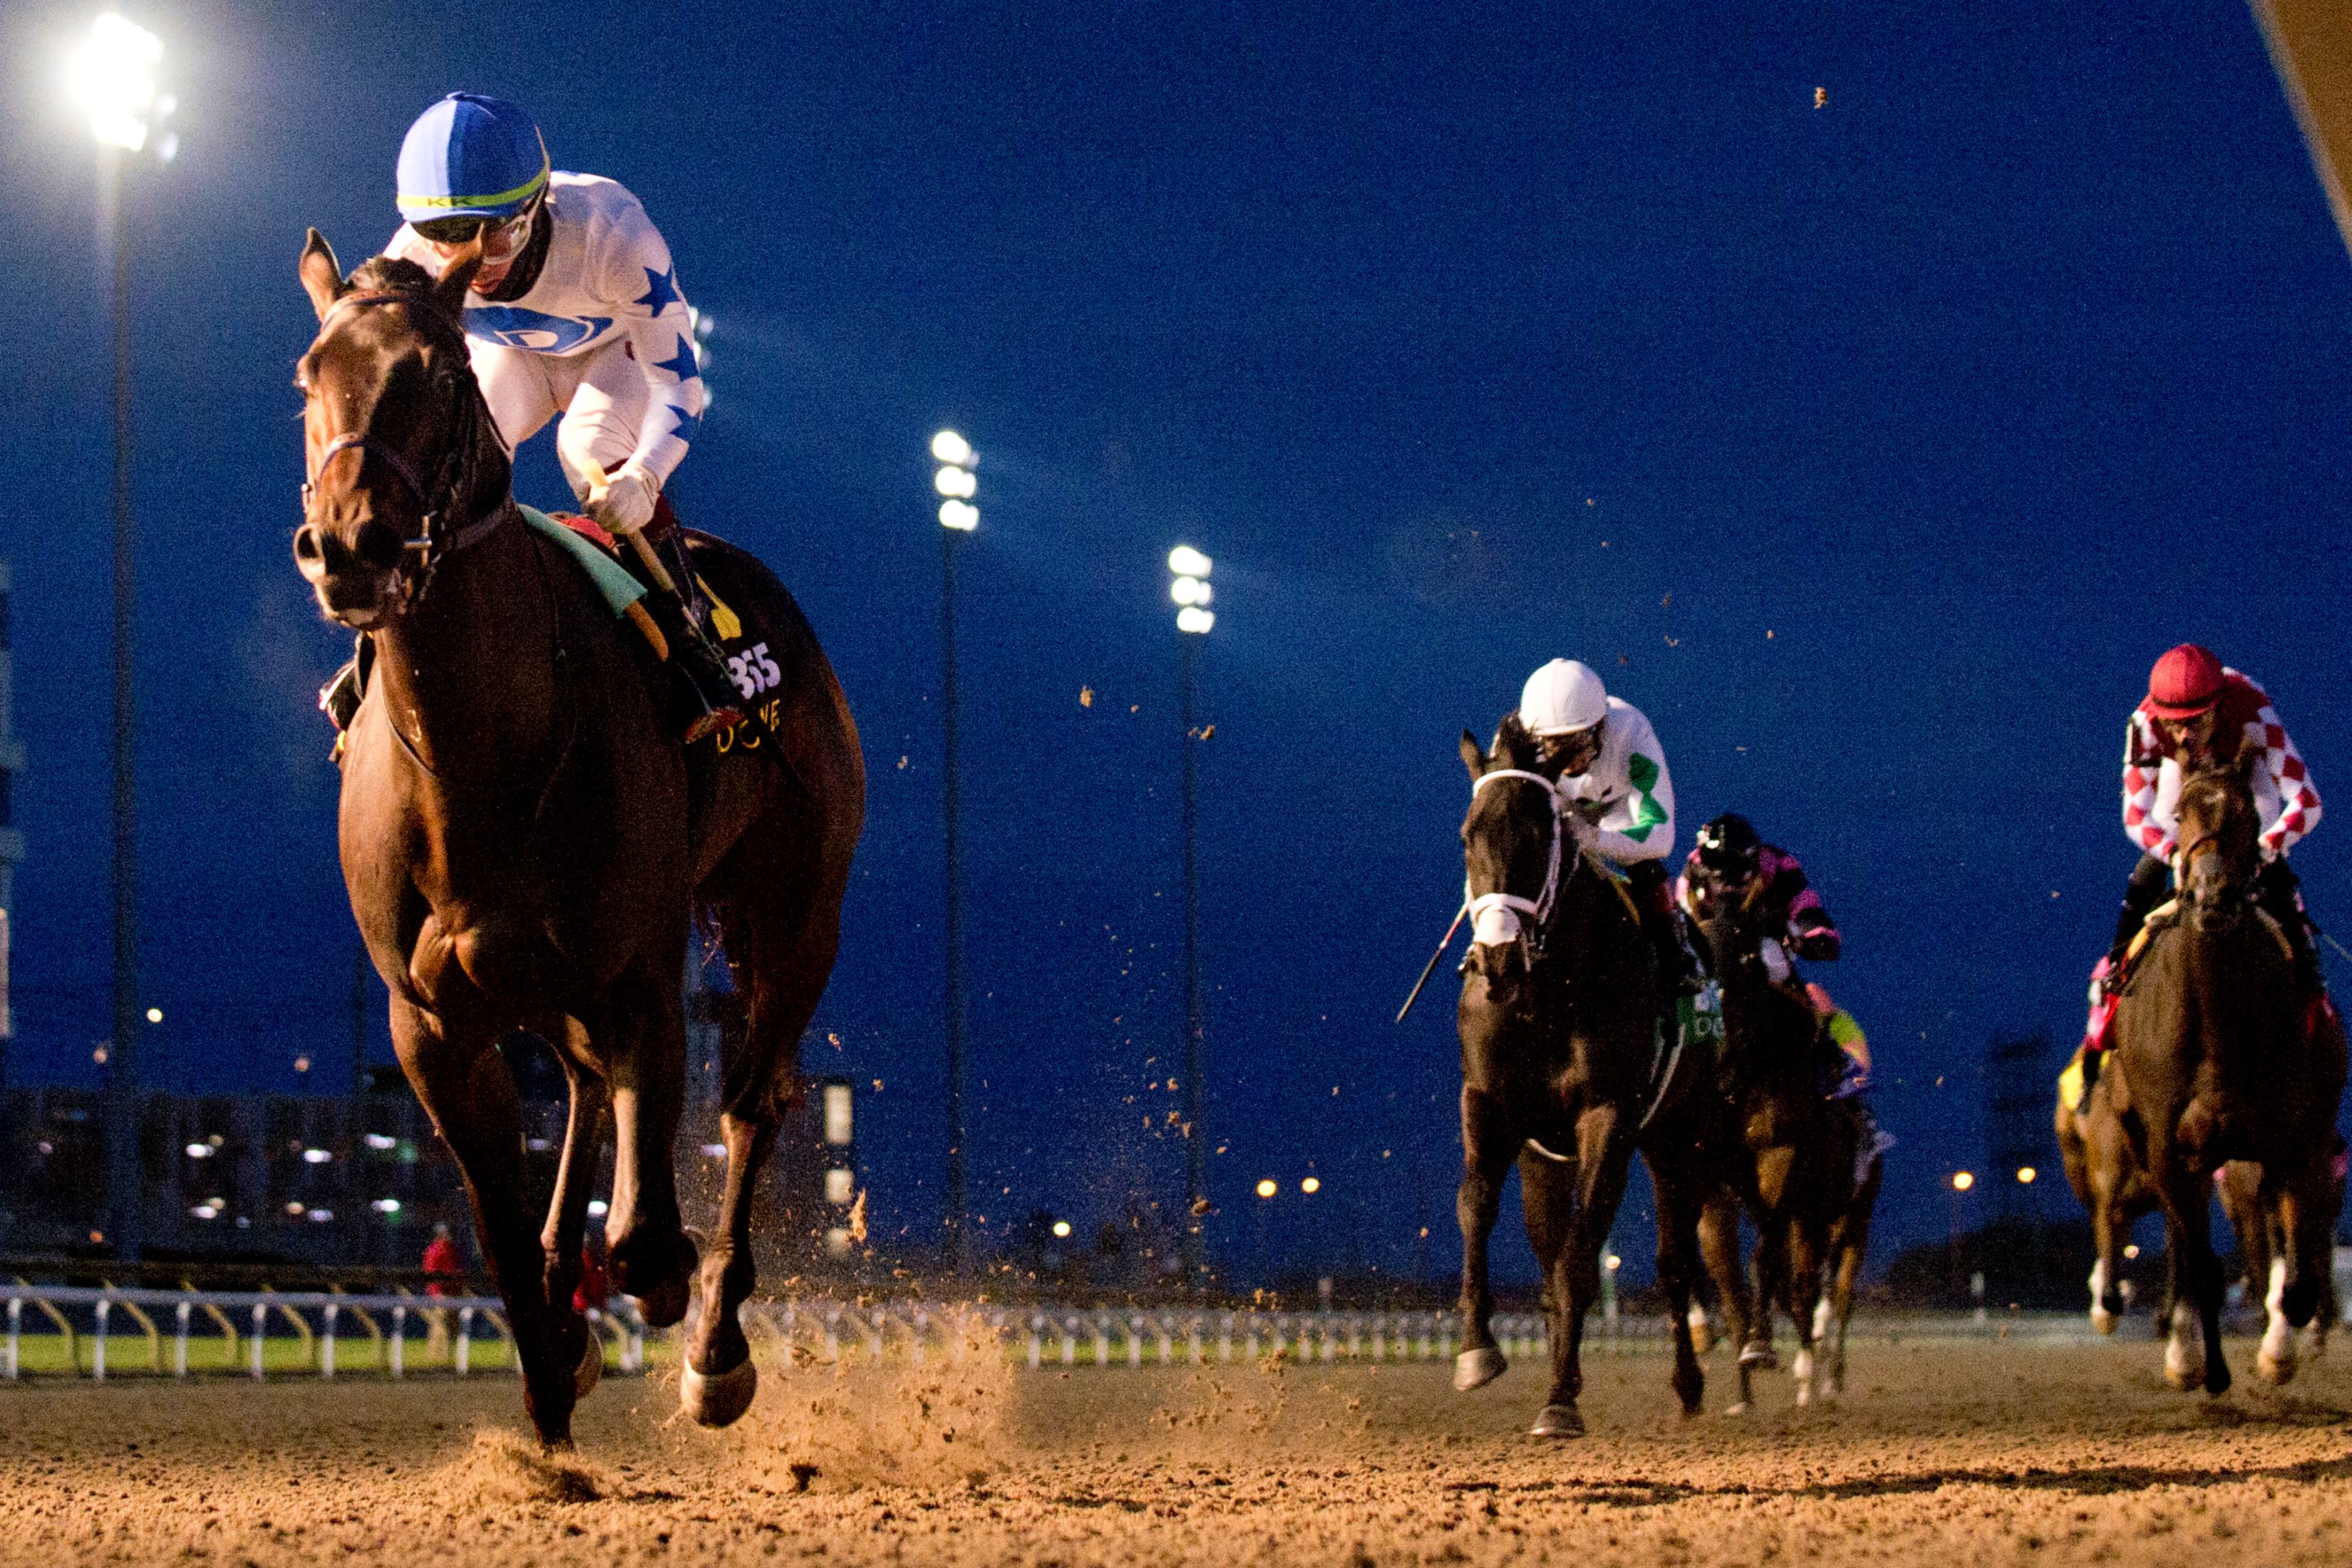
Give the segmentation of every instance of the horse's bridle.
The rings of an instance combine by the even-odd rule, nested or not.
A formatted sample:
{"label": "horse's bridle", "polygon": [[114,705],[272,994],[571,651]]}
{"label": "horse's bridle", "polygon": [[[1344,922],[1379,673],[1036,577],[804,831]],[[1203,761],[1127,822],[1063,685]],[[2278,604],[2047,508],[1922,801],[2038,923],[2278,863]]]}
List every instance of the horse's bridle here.
{"label": "horse's bridle", "polygon": [[[439,563],[447,555],[470,546],[499,525],[513,510],[510,502],[453,531],[445,526],[441,518],[460,494],[471,491],[473,460],[486,408],[478,384],[471,376],[436,378],[463,384],[457,397],[457,415],[446,450],[429,486],[421,479],[415,466],[396,447],[364,429],[336,436],[325,444],[301,489],[302,511],[308,521],[319,481],[331,463],[344,451],[360,451],[362,467],[372,456],[397,475],[416,504],[421,517],[418,536],[402,541],[402,565],[398,572],[404,601],[412,608],[424,600]],[[347,309],[398,303],[439,319],[463,335],[463,329],[431,296],[416,291],[381,290],[346,294],[333,302],[320,317],[319,336],[323,338],[335,315]]]}
{"label": "horse's bridle", "polygon": [[[1516,940],[1526,944],[1531,953],[1540,946],[1541,934],[1549,919],[1561,879],[1566,834],[1560,816],[1557,787],[1549,778],[1529,770],[1505,768],[1484,773],[1473,784],[1474,795],[1493,781],[1509,779],[1529,783],[1543,790],[1551,829],[1546,878],[1539,896],[1533,900],[1503,891],[1475,894],[1465,875],[1464,911],[1473,923],[1472,945],[1496,945]],[[1507,934],[1491,935],[1481,929],[1489,911],[1501,911],[1513,928]]]}

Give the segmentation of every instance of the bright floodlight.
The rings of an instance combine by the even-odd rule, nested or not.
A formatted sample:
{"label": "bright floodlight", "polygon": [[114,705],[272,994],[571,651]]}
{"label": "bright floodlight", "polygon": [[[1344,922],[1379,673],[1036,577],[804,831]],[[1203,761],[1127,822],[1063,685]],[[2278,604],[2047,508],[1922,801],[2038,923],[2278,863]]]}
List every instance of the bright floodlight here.
{"label": "bright floodlight", "polygon": [[1171,584],[1171,598],[1180,605],[1205,605],[1212,602],[1212,589],[1209,584],[1195,577],[1179,575]]}
{"label": "bright floodlight", "polygon": [[1304,1178],[1300,1184],[1302,1193],[1312,1194],[1318,1191],[1321,1184],[1318,1177],[1310,1175]]}
{"label": "bright floodlight", "polygon": [[1187,605],[1178,611],[1176,622],[1180,633],[1206,634],[1214,625],[1215,617],[1213,612],[1196,605]]}
{"label": "bright floodlight", "polygon": [[93,133],[101,143],[136,152],[146,144],[152,119],[168,106],[159,100],[156,75],[163,51],[159,37],[111,11],[97,17],[88,41],[73,52],[68,66],[68,88],[78,109],[87,117]]}
{"label": "bright floodlight", "polygon": [[163,1015],[161,1009],[156,1007],[151,1007],[146,1010],[146,1020],[152,1024],[160,1024],[163,1019]]}
{"label": "bright floodlight", "polygon": [[1956,1192],[1966,1192],[1973,1186],[1975,1179],[1970,1172],[1963,1170],[1955,1173],[1951,1179],[1951,1185]]}
{"label": "bright floodlight", "polygon": [[968,531],[976,529],[980,515],[977,508],[964,500],[951,499],[942,502],[939,510],[939,520],[942,526],[955,530]]}
{"label": "bright floodlight", "polygon": [[1278,1184],[1271,1178],[1261,1179],[1256,1184],[1255,1193],[1262,1198],[1270,1198],[1276,1194]]}
{"label": "bright floodlight", "polygon": [[2034,1166],[2026,1165],[2019,1168],[2016,1174],[2018,1182],[2022,1184],[2030,1184],[2037,1179],[2038,1172]]}
{"label": "bright floodlight", "polygon": [[1056,1220],[1052,1226],[1052,1232],[1057,1237],[1067,1237],[1071,1232],[1071,1224],[1066,1220]]}
{"label": "bright floodlight", "polygon": [[953,429],[942,429],[931,440],[929,450],[934,458],[941,464],[967,468],[971,467],[974,454],[968,441]]}
{"label": "bright floodlight", "polygon": [[1213,564],[1211,558],[1189,545],[1179,545],[1171,552],[1168,557],[1168,565],[1171,572],[1181,577],[1205,578],[1210,575]]}
{"label": "bright floodlight", "polygon": [[976,493],[976,480],[971,470],[959,467],[949,465],[940,467],[935,476],[935,487],[938,492],[944,497],[968,500]]}

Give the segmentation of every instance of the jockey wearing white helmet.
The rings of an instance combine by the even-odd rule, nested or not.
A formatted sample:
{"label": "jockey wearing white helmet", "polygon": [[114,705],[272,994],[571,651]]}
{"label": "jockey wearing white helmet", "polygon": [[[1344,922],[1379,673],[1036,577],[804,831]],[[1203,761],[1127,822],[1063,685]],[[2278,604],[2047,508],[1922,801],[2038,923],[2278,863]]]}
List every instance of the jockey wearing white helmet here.
{"label": "jockey wearing white helmet", "polygon": [[1698,971],[1671,899],[1665,865],[1675,842],[1674,792],[1664,756],[1649,720],[1633,705],[1608,694],[1599,675],[1581,662],[1557,658],[1531,674],[1523,689],[1517,718],[1537,742],[1539,771],[1554,780],[1564,808],[1571,808],[1591,828],[1589,847],[1624,870],[1664,973],[1673,984],[1694,987]]}
{"label": "jockey wearing white helmet", "polygon": [[648,601],[695,691],[688,741],[743,719],[736,687],[713,643],[677,518],[660,491],[698,433],[706,402],[687,307],[667,246],[635,195],[614,180],[551,169],[542,137],[532,120],[514,104],[483,95],[454,92],[428,108],[407,131],[396,165],[396,205],[404,222],[384,250],[436,276],[478,237],[484,254],[462,312],[472,367],[500,437],[510,451],[560,415],[555,448],[567,479],[596,523],[615,533],[644,533],[688,603],[673,606],[657,592]]}

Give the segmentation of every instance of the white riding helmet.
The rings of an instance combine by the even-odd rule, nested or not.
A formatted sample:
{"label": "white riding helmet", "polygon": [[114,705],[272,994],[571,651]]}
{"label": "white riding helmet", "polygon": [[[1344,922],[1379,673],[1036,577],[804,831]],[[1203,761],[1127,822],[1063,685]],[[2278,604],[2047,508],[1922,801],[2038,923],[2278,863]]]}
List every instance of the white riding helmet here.
{"label": "white riding helmet", "polygon": [[1588,666],[1574,660],[1555,658],[1533,673],[1525,685],[1518,711],[1521,723],[1535,737],[1549,737],[1588,730],[1606,718],[1608,696],[1601,677]]}

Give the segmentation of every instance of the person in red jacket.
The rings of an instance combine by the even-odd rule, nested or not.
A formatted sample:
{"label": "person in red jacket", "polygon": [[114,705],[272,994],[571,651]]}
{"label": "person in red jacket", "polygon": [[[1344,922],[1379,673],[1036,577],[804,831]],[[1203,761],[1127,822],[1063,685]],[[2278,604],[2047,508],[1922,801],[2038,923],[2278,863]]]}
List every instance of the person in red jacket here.
{"label": "person in red jacket", "polygon": [[[462,1287],[466,1268],[446,1222],[436,1222],[432,1237],[419,1261],[425,1277],[425,1292],[428,1298],[445,1298],[452,1293],[453,1287]],[[425,1309],[428,1358],[446,1359],[450,1352],[450,1310],[437,1306]]]}

